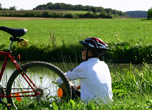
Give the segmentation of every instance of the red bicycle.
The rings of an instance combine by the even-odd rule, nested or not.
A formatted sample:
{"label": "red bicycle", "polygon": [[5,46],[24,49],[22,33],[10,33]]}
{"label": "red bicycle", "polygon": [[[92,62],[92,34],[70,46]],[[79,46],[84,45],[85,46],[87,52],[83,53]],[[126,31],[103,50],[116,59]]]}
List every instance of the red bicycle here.
{"label": "red bicycle", "polygon": [[[16,69],[12,74],[9,79],[5,88],[4,85],[0,85],[0,103],[7,105],[8,108],[15,107],[13,108],[17,109],[17,106],[21,106],[26,107],[31,103],[37,101],[35,102],[40,102],[40,100],[53,100],[54,96],[60,100],[65,99],[63,100],[69,101],[71,97],[71,90],[70,85],[68,80],[64,74],[59,68],[52,64],[47,62],[37,61],[32,62],[25,64],[21,66],[18,63],[12,53],[12,48],[13,42],[17,42],[21,43],[26,44],[25,40],[21,38],[27,31],[26,29],[22,28],[13,28],[2,26],[1,25],[0,30],[4,31],[10,34],[11,35],[10,40],[10,44],[7,51],[0,51],[0,55],[5,57],[3,65],[0,74],[0,82],[1,82],[4,71],[8,61],[9,60],[13,63],[16,68]],[[60,98],[59,98],[57,93],[58,89],[58,85],[55,82],[58,77],[62,79],[65,84],[66,90],[66,94],[63,95],[61,90],[60,96],[61,94]]]}

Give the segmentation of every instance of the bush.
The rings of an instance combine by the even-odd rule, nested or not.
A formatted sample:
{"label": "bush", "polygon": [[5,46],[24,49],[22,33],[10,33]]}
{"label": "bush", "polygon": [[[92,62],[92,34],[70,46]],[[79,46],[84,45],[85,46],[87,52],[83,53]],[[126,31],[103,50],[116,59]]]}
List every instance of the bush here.
{"label": "bush", "polygon": [[[14,45],[13,49],[16,56],[19,52],[21,54],[22,60],[39,60],[55,62],[81,62],[81,46],[79,45],[75,45],[71,44],[67,45],[68,44],[63,44],[62,46],[56,47],[52,47],[49,45],[42,46],[44,45],[39,46],[33,45],[29,47],[26,48],[16,47]],[[152,63],[152,46],[151,44],[147,45],[138,45],[132,46],[128,43],[127,42],[123,42],[121,43],[113,43],[109,44],[110,50],[107,51],[104,56],[104,60],[107,62],[118,63],[144,63],[142,62]],[[0,45],[1,50],[4,50],[4,45],[2,45],[1,47]],[[103,59],[103,57],[100,58]],[[0,58],[3,59],[5,58]]]}
{"label": "bush", "polygon": [[55,13],[48,11],[16,11],[14,10],[12,11],[7,10],[5,11],[0,12],[0,16],[16,17],[44,17],[59,18],[77,18],[75,19],[80,18],[112,18],[112,16],[110,15],[104,14],[106,15],[98,14],[90,12],[82,14],[74,14],[70,13],[66,14],[62,13]]}
{"label": "bush", "polygon": [[67,18],[73,18],[73,15],[71,14],[66,14],[62,17]]}
{"label": "bush", "polygon": [[109,56],[112,61],[112,62],[117,63],[131,63],[129,62],[136,63],[144,63],[142,62],[152,63],[152,57],[151,59],[152,51],[152,46],[151,44],[143,45],[138,46],[140,45],[131,46],[129,43],[125,42],[122,42],[124,43],[114,44],[110,44],[110,48],[109,52],[107,56]]}

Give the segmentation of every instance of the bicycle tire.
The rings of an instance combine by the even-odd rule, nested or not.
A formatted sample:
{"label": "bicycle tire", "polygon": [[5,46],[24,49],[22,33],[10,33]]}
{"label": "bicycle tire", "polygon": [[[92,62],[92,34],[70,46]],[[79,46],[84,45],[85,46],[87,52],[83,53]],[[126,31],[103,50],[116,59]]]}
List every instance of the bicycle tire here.
{"label": "bicycle tire", "polygon": [[[56,97],[57,89],[58,89],[57,84],[56,84],[52,81],[56,81],[56,78],[60,77],[63,81],[65,83],[67,92],[64,100],[69,101],[71,99],[72,91],[71,93],[71,88],[69,82],[67,78],[61,70],[57,67],[50,63],[39,61],[34,61],[36,62],[32,62],[25,64],[22,66],[20,67],[25,71],[27,71],[26,74],[31,75],[30,77],[33,82],[38,85],[39,85],[39,87],[37,86],[41,93],[42,92],[44,96],[44,94],[46,91],[45,89],[49,90],[47,93],[46,98],[50,97],[50,98],[52,101],[55,97],[57,98],[54,100],[62,100],[62,99]],[[25,84],[26,82],[23,78],[21,74],[20,74],[18,70],[15,70],[11,76],[7,84],[6,92],[6,96],[10,95],[14,90],[12,89],[16,87],[22,89],[21,91],[28,88],[30,86]],[[12,105],[16,108],[17,108],[16,102],[18,103],[15,98],[16,97],[7,97],[7,102]],[[26,101],[22,103],[25,107],[29,106],[27,105],[29,104],[25,105]],[[31,98],[29,96],[28,99],[30,98],[30,101],[32,100],[33,102],[33,98]],[[44,71],[45,69],[45,72],[49,72],[49,74],[44,73]],[[22,99],[25,98],[23,99],[28,98],[26,97],[22,97]],[[44,75],[42,76],[37,76],[35,75]],[[42,72],[44,74],[41,74],[41,70]],[[43,81],[45,83],[42,85]],[[22,88],[23,84],[25,86]],[[47,86],[48,87],[43,87],[43,86]],[[53,90],[54,88],[56,90]],[[52,91],[52,93],[49,92]],[[27,88],[24,87],[26,86]],[[43,89],[43,93],[42,91]],[[31,72],[33,73],[30,73]],[[53,89],[52,88],[53,86]]]}

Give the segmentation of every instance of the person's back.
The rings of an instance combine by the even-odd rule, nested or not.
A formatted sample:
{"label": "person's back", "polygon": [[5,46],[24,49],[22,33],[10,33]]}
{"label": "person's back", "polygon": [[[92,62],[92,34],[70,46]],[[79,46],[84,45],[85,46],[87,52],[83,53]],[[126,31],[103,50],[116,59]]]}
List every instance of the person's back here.
{"label": "person's back", "polygon": [[84,76],[81,80],[80,78],[81,92],[81,100],[85,100],[101,98],[105,103],[107,99],[108,100],[112,100],[112,94],[111,83],[111,79],[109,69],[106,63],[102,61],[101,61],[97,58],[90,58],[89,60],[84,62],[79,65],[81,67],[85,77]]}

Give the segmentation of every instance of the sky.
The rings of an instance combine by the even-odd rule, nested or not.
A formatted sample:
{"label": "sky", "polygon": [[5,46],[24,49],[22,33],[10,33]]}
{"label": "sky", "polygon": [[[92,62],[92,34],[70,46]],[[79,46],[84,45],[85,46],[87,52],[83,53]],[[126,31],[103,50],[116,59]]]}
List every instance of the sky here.
{"label": "sky", "polygon": [[69,4],[76,5],[80,4],[86,6],[84,5],[95,6],[100,6],[104,8],[109,8],[114,9],[116,10],[125,12],[126,11],[135,11],[139,10],[142,11],[146,11],[152,7],[152,0],[0,0],[0,5],[1,3],[2,8],[8,8],[14,6],[18,9],[17,10],[23,9],[26,10],[30,10],[34,8],[39,5],[44,4],[46,4],[50,2],[55,3],[64,3]]}

